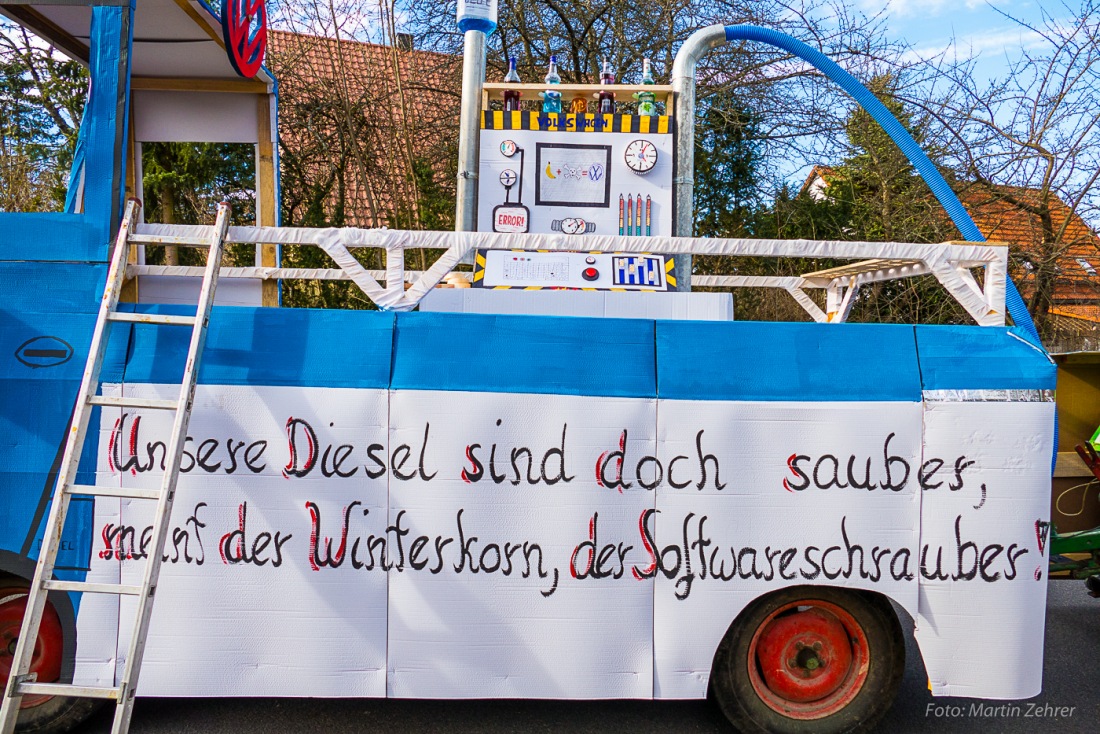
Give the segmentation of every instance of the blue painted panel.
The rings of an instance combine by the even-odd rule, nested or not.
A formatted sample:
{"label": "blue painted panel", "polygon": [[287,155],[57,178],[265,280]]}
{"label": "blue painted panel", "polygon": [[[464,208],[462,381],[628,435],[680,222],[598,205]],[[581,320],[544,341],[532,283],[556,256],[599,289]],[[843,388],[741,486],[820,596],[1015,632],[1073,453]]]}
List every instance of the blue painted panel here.
{"label": "blue painted panel", "polygon": [[[24,312],[62,314],[97,314],[106,279],[107,266],[103,264],[46,262],[0,262],[0,291],[3,295],[0,308],[10,313],[20,314]],[[0,238],[5,236],[0,228]]]}
{"label": "blue painted panel", "polygon": [[1027,340],[1024,332],[1015,329],[968,326],[932,326],[923,325],[915,327],[923,387],[927,390],[973,389],[1056,389],[1056,367],[1046,354]]}
{"label": "blue painted panel", "polygon": [[[389,385],[394,315],[382,312],[231,307],[216,307],[213,311],[199,375],[199,383],[235,385],[271,385],[368,388],[384,389]],[[189,328],[134,325],[125,370],[126,382],[180,383],[190,332]],[[154,313],[194,314],[194,307],[123,305],[128,309]],[[112,339],[112,355],[118,355],[123,339]]]}
{"label": "blue painted panel", "polygon": [[[26,260],[49,261],[102,262],[106,260],[110,240],[105,223],[93,224],[83,215],[55,213],[0,213],[0,261],[21,261]],[[95,291],[84,294],[94,299],[102,289],[102,282]]]}
{"label": "blue painted panel", "polygon": [[654,321],[560,317],[432,313],[398,314],[393,381],[393,389],[442,390],[633,397],[655,397]]}
{"label": "blue painted panel", "polygon": [[921,393],[912,325],[662,321],[657,323],[658,392],[661,398],[704,400],[828,401],[920,401]]}

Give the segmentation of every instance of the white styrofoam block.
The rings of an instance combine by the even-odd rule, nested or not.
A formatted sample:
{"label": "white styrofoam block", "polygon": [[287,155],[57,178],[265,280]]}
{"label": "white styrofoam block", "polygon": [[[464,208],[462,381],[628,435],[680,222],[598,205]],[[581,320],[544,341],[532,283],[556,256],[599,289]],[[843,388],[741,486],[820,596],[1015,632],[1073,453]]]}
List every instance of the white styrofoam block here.
{"label": "white styrofoam block", "polygon": [[[597,698],[684,698],[704,696],[715,648],[728,626],[754,597],[789,584],[827,584],[880,591],[912,613],[935,694],[1021,699],[1038,693],[1041,673],[1048,506],[1046,486],[1051,440],[1052,403],[729,402],[489,393],[199,385],[142,678],[143,695],[339,696]],[[155,488],[170,416],[164,412],[103,409],[99,428],[97,483]],[[135,601],[84,594],[78,618],[77,682],[107,685],[124,662]],[[141,539],[153,511],[148,501],[97,500],[89,580],[139,583]],[[139,385],[125,391],[140,397],[171,397],[178,386]],[[992,671],[984,664],[995,647],[1011,662]]]}
{"label": "white styrofoam block", "polygon": [[[391,446],[413,446],[407,473],[412,473],[429,424],[426,474],[391,483],[390,520],[409,529],[406,544],[418,537],[428,537],[427,568],[390,572],[389,696],[438,698],[649,698],[652,694],[652,583],[635,580],[628,569],[642,559],[636,528],[641,511],[653,507],[654,494],[636,486],[622,492],[596,482],[596,459],[617,448],[624,431],[629,454],[653,453],[655,446],[655,401],[617,398],[446,392],[394,392],[391,403]],[[593,574],[610,574],[598,580],[587,573],[592,552],[585,545],[594,522],[597,548]],[[526,453],[516,454],[519,484],[511,461],[515,448],[529,448],[535,460],[529,469]]]}
{"label": "white styrofoam block", "polygon": [[[173,276],[139,276],[139,303],[197,305],[203,279],[196,277]],[[215,293],[215,304],[234,306],[261,306],[262,281],[239,278],[225,278],[219,280]]]}
{"label": "white styrofoam block", "polygon": [[[933,694],[1001,699],[1025,699],[1041,692],[1050,513],[1050,459],[1053,449],[1054,402],[937,402],[925,404],[924,457],[927,489],[923,490],[921,545],[928,558],[922,565],[916,635],[929,675]],[[990,665],[990,651],[1012,664]]]}
{"label": "white styrofoam block", "polygon": [[[365,469],[378,467],[367,452],[375,445],[375,454],[386,460],[387,391],[351,389],[304,390],[296,388],[199,385],[169,535],[140,684],[142,693],[176,696],[250,695],[263,696],[385,696],[387,581],[384,569],[354,568],[354,555],[364,555],[366,541],[356,548],[356,540],[386,535],[387,478],[367,478]],[[100,441],[99,471],[125,486],[156,487],[162,474],[157,465],[170,429],[170,413],[145,410],[136,429],[129,414],[113,440]],[[130,557],[135,543],[120,543],[109,527],[97,525],[92,572],[121,567],[122,583],[139,584],[145,563]],[[140,534],[153,522],[150,500],[122,500],[122,523]],[[137,599],[122,598],[119,629],[119,666],[125,661]],[[178,394],[178,386],[126,386],[129,396],[168,398]],[[101,557],[107,540],[125,556]],[[350,520],[346,543],[342,529],[345,513]],[[296,452],[292,461],[289,438],[292,432]],[[150,470],[149,446],[157,458]]]}
{"label": "white styrofoam block", "polygon": [[420,303],[420,311],[504,314],[683,320],[727,321],[733,319],[733,306],[732,295],[728,293],[635,293],[568,291],[502,291],[470,288],[466,289],[432,289]]}
{"label": "white styrofoam block", "polygon": [[[704,698],[715,650],[734,618],[758,595],[795,584],[825,584],[875,590],[890,596],[913,613],[917,602],[916,551],[919,529],[919,494],[916,475],[920,453],[921,412],[919,403],[842,402],[824,403],[658,401],[658,438],[664,470],[674,472],[658,489],[656,518],[652,523],[655,553],[666,553],[657,569],[654,612],[655,698]],[[849,485],[849,460],[857,482],[865,485],[868,472],[875,489],[837,487],[834,479],[837,466],[841,484]],[[872,557],[877,546],[881,563],[876,570]],[[886,567],[898,556],[897,575]]]}

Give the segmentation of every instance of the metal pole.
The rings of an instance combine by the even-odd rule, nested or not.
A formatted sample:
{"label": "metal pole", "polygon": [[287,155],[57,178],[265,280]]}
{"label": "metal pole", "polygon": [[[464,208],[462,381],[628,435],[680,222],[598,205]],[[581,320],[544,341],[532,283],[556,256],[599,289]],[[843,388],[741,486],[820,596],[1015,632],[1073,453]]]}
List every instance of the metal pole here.
{"label": "metal pole", "polygon": [[476,231],[478,162],[479,148],[481,94],[485,75],[486,57],[486,34],[478,30],[469,30],[464,33],[464,56],[459,145],[459,158],[455,231]]}
{"label": "metal pole", "polygon": [[[726,43],[725,26],[716,24],[699,30],[689,37],[676,55],[672,71],[672,81],[676,126],[676,147],[674,179],[674,203],[673,236],[694,237],[693,193],[695,102],[695,78],[697,61],[708,51]],[[690,291],[691,255],[681,255],[676,258],[675,276],[682,289]]]}

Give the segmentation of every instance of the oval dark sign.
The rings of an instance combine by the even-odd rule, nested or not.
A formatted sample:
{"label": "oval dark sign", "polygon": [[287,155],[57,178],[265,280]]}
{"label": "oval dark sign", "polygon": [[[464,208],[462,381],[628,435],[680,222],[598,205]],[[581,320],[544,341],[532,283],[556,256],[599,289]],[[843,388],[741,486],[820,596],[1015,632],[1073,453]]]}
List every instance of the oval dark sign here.
{"label": "oval dark sign", "polygon": [[19,346],[15,352],[16,359],[23,364],[33,369],[59,366],[65,364],[72,358],[74,351],[69,343],[57,337],[51,336],[40,336],[28,340]]}

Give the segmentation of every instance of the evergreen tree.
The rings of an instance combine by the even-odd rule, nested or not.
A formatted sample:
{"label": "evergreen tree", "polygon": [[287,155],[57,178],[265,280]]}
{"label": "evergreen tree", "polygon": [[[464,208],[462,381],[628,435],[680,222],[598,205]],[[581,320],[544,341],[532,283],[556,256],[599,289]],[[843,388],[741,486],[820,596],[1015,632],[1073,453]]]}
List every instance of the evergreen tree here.
{"label": "evergreen tree", "polygon": [[[191,143],[158,142],[144,144],[142,160],[145,217],[147,221],[174,224],[212,224],[216,216],[217,205],[224,200],[232,203],[232,225],[252,225],[255,219],[255,151],[251,144]],[[205,263],[205,252],[189,248],[155,248],[149,247],[145,259],[150,263],[200,265]],[[252,266],[255,261],[254,247],[250,245],[237,245],[226,248],[225,265]]]}
{"label": "evergreen tree", "polygon": [[57,211],[63,207],[88,83],[87,71],[76,62],[63,57],[52,48],[38,42],[25,30],[0,18],[0,211]]}

